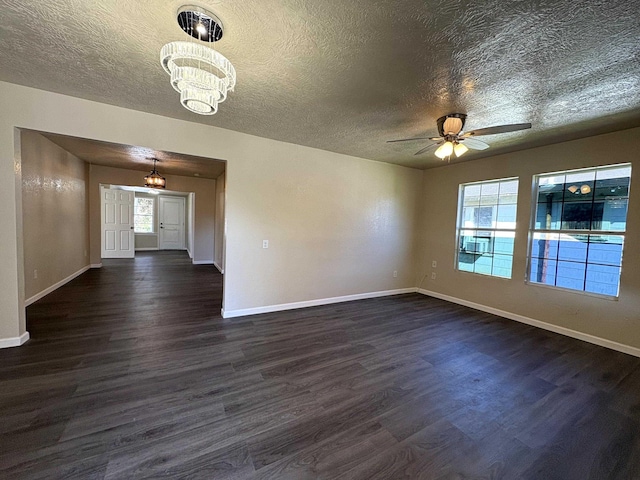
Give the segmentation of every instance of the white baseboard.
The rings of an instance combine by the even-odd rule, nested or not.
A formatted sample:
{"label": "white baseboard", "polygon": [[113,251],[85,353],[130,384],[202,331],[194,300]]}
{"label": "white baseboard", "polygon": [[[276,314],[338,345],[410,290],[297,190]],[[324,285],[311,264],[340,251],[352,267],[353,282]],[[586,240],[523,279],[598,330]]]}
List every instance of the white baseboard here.
{"label": "white baseboard", "polygon": [[91,263],[90,268],[94,269],[97,268],[102,268],[102,263],[97,263],[99,264],[92,264]]}
{"label": "white baseboard", "polygon": [[40,299],[72,280],[77,277],[91,268],[91,266],[87,265],[76,272],[67,277],[60,281],[54,284],[42,291],[25,300],[25,308]]}
{"label": "white baseboard", "polygon": [[135,251],[158,251],[158,248],[156,247],[143,247],[139,248],[135,248]]}
{"label": "white baseboard", "polygon": [[224,270],[221,267],[217,262],[213,261],[213,264],[218,270],[221,274],[224,274]]}
{"label": "white baseboard", "polygon": [[22,336],[0,339],[0,349],[20,346],[29,340],[30,337],[28,332],[26,332],[21,335]]}
{"label": "white baseboard", "polygon": [[189,248],[186,249],[186,250],[188,254],[189,258],[193,259],[193,256]]}
{"label": "white baseboard", "polygon": [[259,307],[226,311],[222,308],[221,313],[223,318],[229,318],[266,313],[324,305],[366,299],[417,292],[415,288],[399,289],[358,294],[318,299],[314,300],[297,302]]}
{"label": "white baseboard", "polygon": [[212,260],[194,260],[193,259],[192,264],[197,265],[202,265],[206,264],[209,265],[214,264],[214,261]]}
{"label": "white baseboard", "polygon": [[610,340],[552,324],[513,313],[472,302],[436,292],[423,289],[417,289],[418,293],[437,298],[485,312],[553,332],[581,340],[638,357],[640,357],[640,348],[633,347]]}

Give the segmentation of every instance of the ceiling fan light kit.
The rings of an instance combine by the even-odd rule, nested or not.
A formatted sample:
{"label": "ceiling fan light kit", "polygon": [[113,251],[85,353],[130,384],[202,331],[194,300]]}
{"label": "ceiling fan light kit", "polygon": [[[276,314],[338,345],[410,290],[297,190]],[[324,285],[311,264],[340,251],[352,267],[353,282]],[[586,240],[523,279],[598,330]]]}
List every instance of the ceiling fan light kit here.
{"label": "ceiling fan light kit", "polygon": [[466,153],[469,149],[482,150],[489,148],[489,145],[473,137],[484,135],[489,135],[512,132],[531,128],[531,124],[527,123],[503,125],[483,128],[462,133],[467,116],[466,114],[458,113],[452,113],[438,118],[436,122],[438,130],[439,137],[420,137],[392,140],[388,141],[388,143],[422,140],[431,140],[437,142],[423,148],[413,155],[419,155],[437,146],[434,155],[441,159],[450,159],[451,155],[455,153],[456,157],[460,157]]}
{"label": "ceiling fan light kit", "polygon": [[212,43],[221,39],[223,35],[223,29],[222,22],[212,13],[200,7],[187,5],[179,8],[177,18],[180,28],[186,33],[196,40],[170,42],[162,47],[160,57],[162,67],[171,76],[171,85],[180,95],[181,104],[187,109],[194,113],[204,115],[212,115],[217,112],[219,103],[223,102],[227,97],[227,93],[234,90],[236,82],[236,72],[230,61],[219,52],[196,41]]}
{"label": "ceiling fan light kit", "polygon": [[454,151],[454,146],[452,142],[448,141],[447,141],[441,145],[435,152],[436,156],[442,159],[451,155]]}
{"label": "ceiling fan light kit", "polygon": [[468,147],[461,143],[459,143],[454,146],[454,150],[456,157],[460,157],[461,156],[469,150]]}

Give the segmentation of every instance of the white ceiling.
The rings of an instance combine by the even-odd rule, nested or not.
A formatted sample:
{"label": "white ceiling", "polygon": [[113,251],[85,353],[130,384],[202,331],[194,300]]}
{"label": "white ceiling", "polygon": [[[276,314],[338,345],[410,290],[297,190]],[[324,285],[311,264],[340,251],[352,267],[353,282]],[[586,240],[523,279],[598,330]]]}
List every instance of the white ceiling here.
{"label": "white ceiling", "polygon": [[435,119],[450,112],[468,113],[466,130],[506,123],[532,122],[532,130],[482,138],[492,147],[484,152],[465,155],[469,159],[640,125],[640,0],[514,0],[510,1],[412,0],[205,0],[195,2],[219,15],[225,26],[225,36],[216,46],[237,67],[238,85],[214,117],[199,116],[184,110],[159,62],[159,51],[166,42],[190,38],[176,25],[175,14],[184,1],[148,0],[141,2],[114,0],[100,2],[85,0],[0,0],[0,80],[16,83],[129,108],[352,155],[421,168],[442,164],[432,153],[413,156],[425,143],[386,144],[386,139],[437,134]]}

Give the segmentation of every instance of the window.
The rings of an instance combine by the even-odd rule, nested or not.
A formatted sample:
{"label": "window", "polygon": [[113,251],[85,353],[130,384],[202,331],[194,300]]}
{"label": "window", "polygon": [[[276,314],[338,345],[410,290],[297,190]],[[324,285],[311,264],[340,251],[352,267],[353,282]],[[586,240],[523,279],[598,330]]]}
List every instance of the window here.
{"label": "window", "polygon": [[517,209],[518,179],[503,179],[490,181],[460,185],[460,193],[457,235],[457,270],[500,277],[511,278]]}
{"label": "window", "polygon": [[625,233],[631,170],[631,164],[618,165],[545,174],[535,176],[535,212],[530,233],[529,269],[528,278],[530,282],[611,296],[618,296],[622,257]]}
{"label": "window", "polygon": [[141,197],[135,196],[134,221],[134,233],[154,233],[154,199],[152,198]]}

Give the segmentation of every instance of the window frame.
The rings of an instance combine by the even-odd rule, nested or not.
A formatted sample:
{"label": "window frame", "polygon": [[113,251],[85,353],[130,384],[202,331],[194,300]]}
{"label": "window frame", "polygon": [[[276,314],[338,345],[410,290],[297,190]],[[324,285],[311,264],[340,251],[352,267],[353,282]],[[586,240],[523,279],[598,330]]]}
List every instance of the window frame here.
{"label": "window frame", "polygon": [[[618,301],[620,294],[620,284],[622,276],[622,262],[627,234],[626,221],[627,223],[631,180],[631,173],[629,177],[629,184],[627,194],[627,211],[625,219],[625,230],[561,229],[536,229],[537,214],[538,208],[539,178],[554,175],[566,175],[592,171],[596,173],[600,170],[628,167],[632,169],[632,162],[586,167],[534,174],[532,178],[530,223],[528,229],[528,235],[524,284],[528,285],[581,295],[589,296],[614,301]],[[613,236],[623,236],[618,281],[618,290],[615,296],[591,291],[574,289],[563,286],[552,285],[530,280],[533,261],[532,249],[536,234],[556,234],[583,235],[588,237],[592,235]],[[585,259],[585,289],[586,287],[586,270],[589,264],[588,253]],[[594,198],[591,205],[595,205],[595,185],[594,188]],[[562,213],[559,220],[562,228]],[[598,265],[594,261],[591,265]],[[593,215],[593,206],[590,214]],[[563,198],[563,207],[565,202]],[[588,238],[587,243],[590,243]]]}
{"label": "window frame", "polygon": [[[520,190],[520,178],[517,176],[509,177],[494,179],[462,183],[458,187],[458,199],[455,232],[455,243],[454,270],[460,272],[473,274],[505,280],[513,280],[513,268],[515,253],[515,244],[517,227],[518,197]],[[489,184],[499,184],[504,183],[517,181],[516,199],[515,203],[505,205],[514,205],[516,209],[514,224],[513,228],[481,227],[465,228],[462,224],[464,220],[464,190],[466,186]],[[495,255],[495,240],[497,232],[506,232],[513,233],[513,250],[510,255],[511,259],[510,276],[495,275],[493,272],[487,273],[459,269],[461,248],[461,232],[470,230],[478,231],[488,231],[492,232],[491,238],[494,239],[492,255]],[[500,206],[499,197],[499,192],[496,205],[491,205],[491,208]],[[497,210],[496,212],[496,224],[497,222]],[[483,205],[478,205],[479,209]]]}
{"label": "window frame", "polygon": [[[140,196],[134,196],[134,235],[153,235],[157,234],[156,221],[156,197]],[[151,217],[151,231],[147,232],[141,232],[136,230],[136,218],[137,216]],[[143,214],[139,214],[136,212],[138,199],[149,200],[152,204],[152,211],[151,215]]]}

